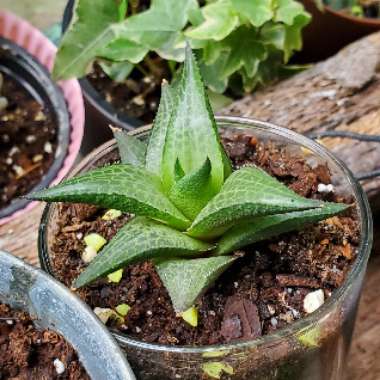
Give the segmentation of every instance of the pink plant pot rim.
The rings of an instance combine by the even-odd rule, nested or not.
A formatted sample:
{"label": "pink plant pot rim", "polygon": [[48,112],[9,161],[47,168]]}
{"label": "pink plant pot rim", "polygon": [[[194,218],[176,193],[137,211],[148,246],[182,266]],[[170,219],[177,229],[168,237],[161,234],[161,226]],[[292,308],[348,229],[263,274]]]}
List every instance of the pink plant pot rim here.
{"label": "pink plant pot rim", "polygon": [[[4,10],[0,10],[0,36],[8,39],[20,46],[30,53],[35,59],[50,71],[52,70],[57,48],[43,33],[26,21],[9,12]],[[57,184],[65,177],[72,167],[79,152],[80,146],[83,139],[85,115],[83,99],[81,89],[77,80],[71,79],[72,80],[60,81],[58,84],[62,91],[65,99],[70,116],[70,140],[66,157],[63,164],[56,177],[50,185]],[[27,206],[17,211],[8,217],[0,219],[0,226],[30,210],[38,204],[38,202],[30,202]]]}

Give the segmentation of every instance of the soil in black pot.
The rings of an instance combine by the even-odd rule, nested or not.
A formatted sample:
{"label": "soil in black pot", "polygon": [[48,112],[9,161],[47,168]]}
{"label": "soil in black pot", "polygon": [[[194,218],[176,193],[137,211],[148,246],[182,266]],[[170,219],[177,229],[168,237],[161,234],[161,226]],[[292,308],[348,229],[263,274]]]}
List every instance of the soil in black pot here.
{"label": "soil in black pot", "polygon": [[65,339],[54,331],[46,330],[39,330],[34,326],[32,318],[24,312],[13,310],[8,306],[0,303],[0,380],[13,379],[21,380],[46,379],[53,380],[57,379],[66,380],[90,380],[81,364],[76,353],[71,345],[65,341]]}
{"label": "soil in black pot", "polygon": [[57,147],[57,129],[52,116],[48,109],[44,108],[29,92],[12,78],[0,72],[0,79],[3,83],[0,87],[0,209],[10,204],[12,199],[26,194],[39,183],[54,161],[55,152]]}
{"label": "soil in black pot", "polygon": [[[80,297],[92,307],[113,308],[124,302],[132,307],[121,325],[111,321],[111,326],[137,339],[145,342],[178,345],[205,345],[247,340],[273,332],[307,315],[304,305],[304,299],[309,293],[319,290],[326,299],[342,284],[356,257],[360,236],[357,214],[353,207],[343,214],[310,226],[299,232],[288,233],[264,242],[254,244],[236,252],[240,259],[216,281],[215,285],[200,298],[196,306],[199,311],[199,323],[197,328],[191,327],[174,313],[169,296],[150,261],[124,268],[122,280],[118,284],[110,283],[105,279],[99,280],[91,285],[77,290]],[[318,184],[331,184],[331,176],[328,168],[324,164],[312,169],[305,160],[270,142],[264,143],[249,135],[225,133],[222,140],[235,168],[248,164],[256,164],[303,196],[337,202],[352,203],[352,199],[347,199],[334,192],[318,192]],[[130,218],[128,214],[111,221],[101,219],[105,211],[94,206],[75,204],[59,204],[56,217],[57,223],[51,247],[51,263],[54,275],[69,287],[86,265],[80,257],[85,248],[83,237],[92,232],[97,232],[109,241]],[[116,157],[108,157],[111,162]]]}
{"label": "soil in black pot", "polygon": [[164,78],[170,78],[169,70],[166,62],[157,56],[153,58],[147,58],[140,64],[136,66],[128,78],[121,82],[114,81],[103,71],[99,65],[95,64],[93,70],[87,77],[94,88],[101,94],[103,98],[115,108],[119,112],[133,118],[139,119],[147,123],[152,123],[158,108],[161,91],[161,83]]}

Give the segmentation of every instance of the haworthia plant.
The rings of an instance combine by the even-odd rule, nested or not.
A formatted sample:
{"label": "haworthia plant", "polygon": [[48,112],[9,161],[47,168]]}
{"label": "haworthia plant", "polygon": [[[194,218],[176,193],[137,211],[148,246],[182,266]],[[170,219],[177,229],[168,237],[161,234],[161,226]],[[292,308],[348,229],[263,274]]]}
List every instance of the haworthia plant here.
{"label": "haworthia plant", "polygon": [[[48,189],[32,194],[30,198],[48,201],[83,202],[132,213],[137,215],[121,229],[88,266],[74,283],[74,287],[80,287],[130,264],[152,259],[165,286],[166,286],[176,312],[181,312],[194,305],[200,295],[238,258],[232,252],[249,244],[293,230],[302,228],[305,224],[320,221],[345,210],[348,205],[337,203],[329,203],[301,197],[261,169],[254,166],[244,167],[231,173],[231,164],[222,146],[196,60],[188,46],[184,67],[180,78],[175,85],[163,84],[161,104],[147,144],[119,130],[114,130],[122,162],[93,170]],[[246,17],[256,17],[253,13]],[[260,17],[269,17],[262,13]]]}

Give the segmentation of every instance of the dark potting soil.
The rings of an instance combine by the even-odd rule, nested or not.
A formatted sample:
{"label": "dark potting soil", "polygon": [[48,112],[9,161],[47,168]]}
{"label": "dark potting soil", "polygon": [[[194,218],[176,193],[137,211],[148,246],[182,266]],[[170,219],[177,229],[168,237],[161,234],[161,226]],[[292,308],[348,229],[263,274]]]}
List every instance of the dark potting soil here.
{"label": "dark potting soil", "polygon": [[[271,333],[307,315],[303,304],[305,296],[311,292],[321,289],[327,299],[333,291],[341,286],[356,257],[360,234],[356,211],[353,207],[344,213],[307,227],[302,231],[283,234],[270,240],[254,244],[236,252],[241,258],[216,281],[215,285],[200,298],[196,305],[199,311],[199,324],[195,329],[175,315],[168,294],[150,261],[129,266],[123,270],[123,278],[119,284],[110,283],[105,279],[99,280],[91,285],[77,290],[79,296],[92,307],[115,308],[118,304],[127,303],[131,308],[122,324],[117,325],[111,321],[111,326],[139,340],[174,345],[205,345],[244,340]],[[236,169],[243,165],[256,164],[303,196],[351,204],[352,199],[346,199],[335,192],[329,193],[318,193],[318,184],[331,184],[330,169],[321,164],[315,168],[310,167],[303,158],[271,143],[262,143],[252,136],[225,134],[222,141]],[[61,204],[56,218],[58,222],[57,231],[52,244],[51,256],[53,273],[69,287],[85,266],[80,256],[84,249],[83,236],[95,231],[109,241],[121,226],[131,218],[126,214],[112,221],[104,221],[101,217],[106,211],[93,206],[76,204]]]}
{"label": "dark potting soil", "polygon": [[86,77],[92,85],[102,96],[106,102],[111,104],[117,111],[129,117],[139,119],[147,123],[152,123],[158,108],[161,91],[161,84],[163,79],[170,77],[166,63],[159,57],[146,59],[134,69],[129,77],[125,80],[121,82],[114,81],[108,76],[104,72],[99,65],[95,64],[93,71]]}
{"label": "dark potting soil", "polygon": [[9,306],[0,303],[0,380],[12,379],[23,380],[46,379],[53,380],[57,379],[66,380],[89,380],[89,378],[79,361],[78,357],[72,346],[64,340],[64,338],[55,332],[48,330],[39,330],[34,326],[33,321],[28,314],[21,311],[12,310]]}
{"label": "dark potting soil", "polygon": [[6,107],[0,107],[0,209],[10,204],[12,199],[26,194],[36,185],[37,185],[53,163],[57,142],[57,130],[52,116],[49,111],[36,101],[24,88],[11,78],[0,73],[4,83],[0,87],[0,97],[6,98]]}

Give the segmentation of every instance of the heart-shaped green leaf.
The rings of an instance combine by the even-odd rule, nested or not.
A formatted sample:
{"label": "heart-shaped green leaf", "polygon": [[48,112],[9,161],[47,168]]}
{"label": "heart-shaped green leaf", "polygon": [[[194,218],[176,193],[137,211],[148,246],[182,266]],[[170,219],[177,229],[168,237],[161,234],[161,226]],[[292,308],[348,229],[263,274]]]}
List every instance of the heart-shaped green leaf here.
{"label": "heart-shaped green leaf", "polygon": [[159,275],[170,296],[174,308],[176,312],[182,312],[193,306],[198,297],[209,288],[220,275],[235,261],[234,257],[219,256],[217,257],[203,258],[186,260],[182,259],[165,260],[156,262],[156,268]]}
{"label": "heart-shaped green leaf", "polygon": [[119,128],[111,127],[112,131],[117,143],[122,164],[130,164],[134,166],[145,166],[145,157],[147,148],[146,143],[142,141],[136,137],[131,135]]}
{"label": "heart-shaped green leaf", "polygon": [[220,143],[215,121],[202,81],[197,64],[189,46],[186,51],[186,58],[180,81],[176,87],[176,94],[172,117],[169,123],[166,136],[163,164],[163,182],[164,186],[167,191],[171,188],[175,181],[175,165],[178,158],[186,175],[193,172],[203,165],[207,157],[211,160],[211,185],[215,193],[219,190],[224,180],[224,166],[222,148]]}
{"label": "heart-shaped green leaf", "polygon": [[52,188],[44,190],[31,194],[28,198],[49,201],[53,201],[87,203],[131,213],[150,217],[156,220],[162,221],[176,228],[183,229],[190,223],[183,214],[173,205],[163,192],[161,182],[158,177],[142,168],[129,165],[119,164],[121,165],[112,165],[97,169],[68,180]]}
{"label": "heart-shaped green leaf", "polygon": [[236,11],[245,16],[249,20],[252,25],[256,27],[260,27],[266,22],[270,20],[273,16],[272,4],[272,0],[249,1],[243,0],[231,0],[231,2]]}
{"label": "heart-shaped green leaf", "polygon": [[136,217],[119,230],[115,236],[93,260],[90,264],[74,283],[74,287],[81,287],[93,281],[98,278],[113,272],[130,264],[153,258],[162,257],[175,257],[186,256],[193,257],[199,255],[213,248],[213,246],[190,237],[181,232],[164,225],[142,217]]}
{"label": "heart-shaped green leaf", "polygon": [[92,61],[96,56],[99,49],[108,44],[115,36],[114,24],[120,22],[119,8],[120,4],[116,1],[102,0],[77,0],[74,7],[72,21],[61,42],[58,51],[53,71],[53,77],[56,79],[68,79],[74,77],[80,77],[86,74]]}
{"label": "heart-shaped green leaf", "polygon": [[235,250],[253,243],[290,231],[304,228],[308,224],[320,221],[344,211],[349,206],[339,203],[324,203],[323,207],[301,211],[297,211],[289,213],[280,214],[257,217],[231,228],[221,239],[218,243],[215,253],[221,255],[227,254]]}
{"label": "heart-shaped green leaf", "polygon": [[223,186],[221,190],[208,204],[200,213],[194,221],[189,230],[189,234],[196,237],[207,238],[219,236],[240,220],[253,217],[307,209],[321,207],[324,202],[301,197],[261,169],[254,167],[245,167],[232,173]]}
{"label": "heart-shaped green leaf", "polygon": [[190,173],[182,177],[182,178],[175,182],[168,195],[173,204],[189,219],[193,220],[213,196],[214,194],[210,185],[211,164],[209,159],[207,158],[205,162],[198,170],[193,173]]}

